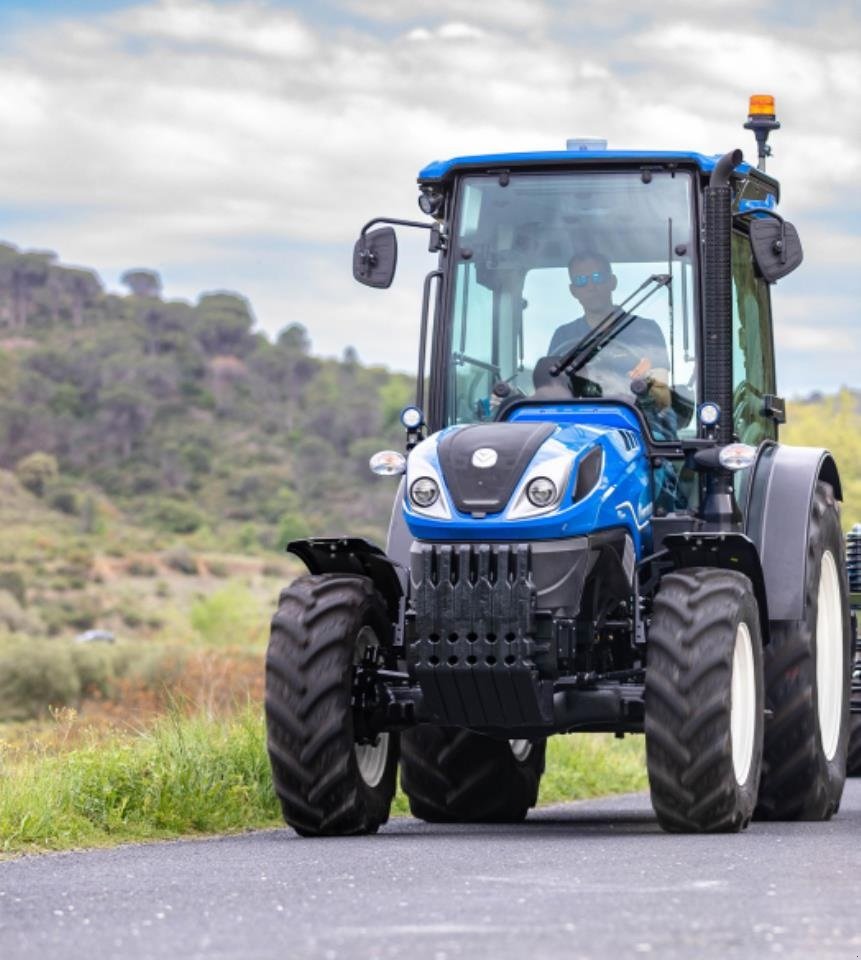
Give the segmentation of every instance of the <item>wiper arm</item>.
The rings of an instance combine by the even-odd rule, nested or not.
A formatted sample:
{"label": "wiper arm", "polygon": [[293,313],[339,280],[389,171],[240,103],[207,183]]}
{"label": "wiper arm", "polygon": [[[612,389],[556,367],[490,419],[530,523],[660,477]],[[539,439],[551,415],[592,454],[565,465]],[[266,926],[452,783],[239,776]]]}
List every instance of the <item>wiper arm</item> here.
{"label": "wiper arm", "polygon": [[[639,307],[659,289],[670,284],[672,277],[668,274],[655,274],[650,276],[620,304],[616,306],[600,321],[598,325],[572,347],[549,371],[550,375],[555,377],[564,372],[575,373],[584,366],[611,340],[629,325],[635,318],[633,311]],[[627,304],[650,285],[654,285],[627,311],[624,309]]]}

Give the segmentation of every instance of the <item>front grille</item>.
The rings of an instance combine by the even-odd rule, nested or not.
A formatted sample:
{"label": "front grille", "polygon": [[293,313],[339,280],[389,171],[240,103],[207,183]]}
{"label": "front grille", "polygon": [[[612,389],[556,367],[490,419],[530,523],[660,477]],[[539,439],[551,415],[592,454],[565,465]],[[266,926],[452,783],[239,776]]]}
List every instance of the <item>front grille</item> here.
{"label": "front grille", "polygon": [[528,544],[441,544],[415,543],[411,554],[411,596],[408,619],[408,662],[411,673],[420,684],[427,708],[438,722],[478,727],[513,727],[548,723],[552,716],[552,684],[541,681],[533,659],[539,647],[534,637],[536,594],[531,568],[531,550]]}

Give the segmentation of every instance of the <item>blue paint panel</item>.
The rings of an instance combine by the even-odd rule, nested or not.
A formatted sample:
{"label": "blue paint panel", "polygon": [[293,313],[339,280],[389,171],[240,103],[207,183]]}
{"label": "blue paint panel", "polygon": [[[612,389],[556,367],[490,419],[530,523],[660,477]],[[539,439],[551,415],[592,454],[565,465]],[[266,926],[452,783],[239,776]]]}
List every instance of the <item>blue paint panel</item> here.
{"label": "blue paint panel", "polygon": [[[601,161],[662,162],[675,161],[680,163],[695,164],[704,173],[711,173],[721,155],[709,156],[694,152],[654,151],[541,151],[539,152],[490,154],[455,158],[430,163],[419,172],[418,179],[423,182],[441,180],[457,169],[468,169],[472,167],[503,167],[510,165],[595,163]],[[748,174],[752,168],[744,161],[736,170],[741,174]]]}
{"label": "blue paint panel", "polygon": [[[499,542],[549,540],[586,535],[602,530],[623,527],[630,533],[638,559],[651,549],[650,520],[652,511],[651,470],[639,421],[633,412],[621,405],[558,405],[524,407],[512,412],[512,422],[551,421],[559,426],[548,442],[559,442],[574,455],[575,461],[559,507],[544,516],[514,520],[504,518],[510,504],[503,511],[480,518],[458,511],[443,490],[451,515],[450,520],[424,516],[405,499],[403,507],[406,523],[412,535],[421,540],[444,542]],[[595,488],[577,503],[571,503],[579,463],[598,444],[605,454],[602,476]],[[438,475],[443,476],[436,450],[427,455]],[[525,472],[547,454],[539,449]],[[441,438],[456,427],[439,432],[436,439]],[[629,433],[627,445],[621,431]]]}

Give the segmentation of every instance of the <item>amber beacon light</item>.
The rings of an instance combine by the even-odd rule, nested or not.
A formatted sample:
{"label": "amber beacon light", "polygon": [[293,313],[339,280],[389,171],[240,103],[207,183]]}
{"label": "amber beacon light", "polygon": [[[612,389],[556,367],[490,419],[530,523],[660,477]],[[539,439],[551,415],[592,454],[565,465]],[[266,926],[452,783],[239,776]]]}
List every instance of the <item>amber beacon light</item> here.
{"label": "amber beacon light", "polygon": [[771,148],[767,142],[770,132],[780,128],[780,123],[776,120],[775,103],[774,96],[766,94],[755,94],[750,97],[748,119],[744,127],[753,131],[755,135],[758,147],[758,169],[765,171],[767,158],[772,154]]}
{"label": "amber beacon light", "polygon": [[775,119],[775,98],[771,95],[759,94],[755,94],[750,97],[749,104],[749,119],[761,117],[769,119]]}

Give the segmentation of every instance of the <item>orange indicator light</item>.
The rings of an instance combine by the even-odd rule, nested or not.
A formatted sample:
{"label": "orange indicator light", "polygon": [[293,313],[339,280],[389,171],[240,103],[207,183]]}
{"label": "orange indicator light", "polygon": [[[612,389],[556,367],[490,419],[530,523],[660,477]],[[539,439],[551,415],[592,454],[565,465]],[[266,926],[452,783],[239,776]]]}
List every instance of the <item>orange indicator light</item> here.
{"label": "orange indicator light", "polygon": [[749,118],[760,117],[772,119],[775,117],[775,99],[772,95],[757,94],[750,96],[749,107]]}

